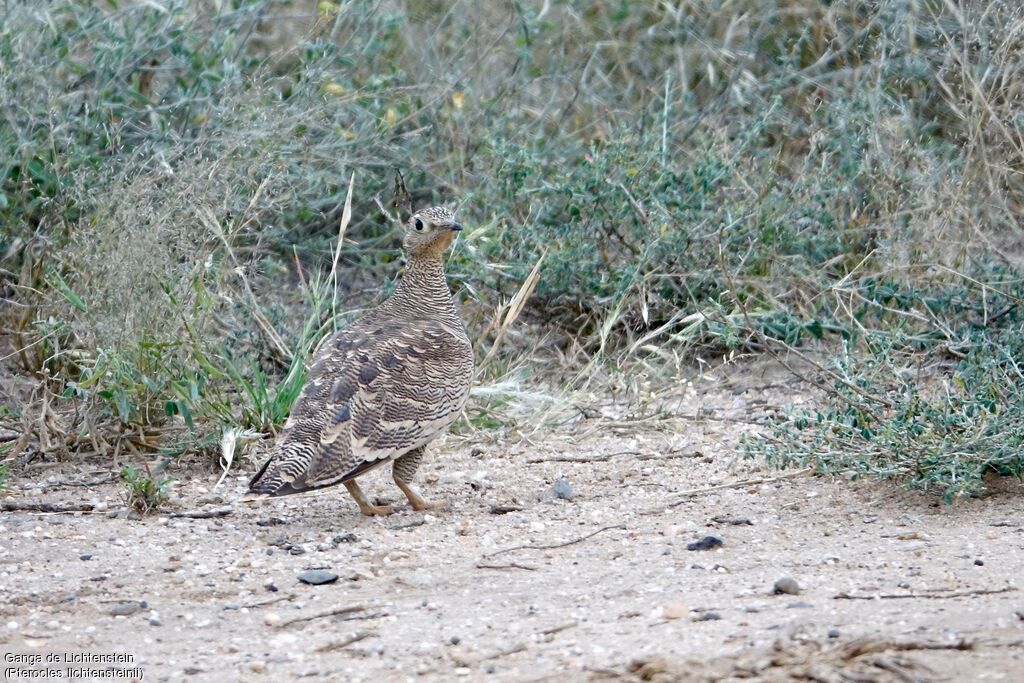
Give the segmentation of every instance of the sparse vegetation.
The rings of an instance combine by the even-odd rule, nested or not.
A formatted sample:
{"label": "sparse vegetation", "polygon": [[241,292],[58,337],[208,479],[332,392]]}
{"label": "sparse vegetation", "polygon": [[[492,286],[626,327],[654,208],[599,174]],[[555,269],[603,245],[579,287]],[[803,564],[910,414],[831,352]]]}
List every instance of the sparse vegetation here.
{"label": "sparse vegetation", "polygon": [[145,465],[142,471],[133,466],[129,465],[122,468],[120,472],[120,478],[124,488],[126,505],[140,514],[148,514],[160,508],[168,499],[168,490],[173,480],[164,476],[154,476],[149,467]]}
{"label": "sparse vegetation", "polygon": [[[418,202],[453,200],[469,227],[450,264],[481,359],[504,336],[483,381],[509,377],[543,357],[552,383],[638,372],[673,376],[695,356],[738,350],[782,355],[815,344],[835,361],[811,370],[826,403],[816,412],[794,417],[748,448],[778,464],[806,462],[828,471],[853,470],[940,489],[950,496],[978,492],[985,471],[1020,474],[1021,206],[1024,189],[1024,12],[1016,2],[873,2],[603,3],[591,0],[551,3],[301,3],[282,0],[173,0],[161,3],[13,3],[0,18],[0,228],[8,373],[24,378],[20,427],[37,430],[38,450],[61,454],[118,451],[122,443],[177,454],[212,447],[226,424],[270,431],[281,423],[303,379],[304,362],[321,335],[386,289],[397,268],[394,236],[372,197],[388,195],[394,166],[402,168]],[[544,253],[539,279],[517,322],[533,332],[522,336],[497,324],[500,304],[514,296]],[[324,286],[338,242],[338,225],[352,171],[357,186],[335,286]],[[478,427],[494,426],[499,400],[472,413]]]}

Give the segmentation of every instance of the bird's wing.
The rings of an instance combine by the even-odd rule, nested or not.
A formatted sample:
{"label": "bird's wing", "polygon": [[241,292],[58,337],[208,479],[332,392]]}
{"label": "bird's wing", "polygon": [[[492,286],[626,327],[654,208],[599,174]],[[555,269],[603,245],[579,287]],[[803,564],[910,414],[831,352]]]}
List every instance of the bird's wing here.
{"label": "bird's wing", "polygon": [[464,335],[433,321],[408,321],[400,325],[387,325],[337,336],[321,354],[286,429],[286,434],[277,456],[279,462],[266,469],[268,482],[250,488],[269,493],[287,493],[335,484],[355,476],[392,457],[425,444],[453,422],[466,400],[473,371],[472,350]]}

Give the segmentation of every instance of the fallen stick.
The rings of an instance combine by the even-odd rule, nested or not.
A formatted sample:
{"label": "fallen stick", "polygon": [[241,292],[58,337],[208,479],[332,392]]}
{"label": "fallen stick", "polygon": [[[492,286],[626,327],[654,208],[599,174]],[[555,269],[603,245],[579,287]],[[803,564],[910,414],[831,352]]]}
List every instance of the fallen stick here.
{"label": "fallen stick", "polygon": [[376,632],[359,632],[350,637],[343,640],[325,644],[317,648],[316,652],[322,653],[345,648],[346,647],[369,637],[377,636]]}
{"label": "fallen stick", "polygon": [[365,610],[365,606],[359,605],[355,606],[341,607],[309,615],[295,618],[283,621],[277,625],[277,628],[284,628],[299,623],[311,621],[318,619],[348,614]]}
{"label": "fallen stick", "polygon": [[574,621],[557,626],[546,629],[539,632],[542,635],[553,635],[566,630],[574,627],[578,625],[578,622]]}
{"label": "fallen stick", "polygon": [[650,515],[662,513],[684,503],[688,498],[693,496],[716,491],[761,484],[772,483],[794,478],[810,472],[813,468],[807,467],[796,471],[774,477],[762,477],[684,491],[673,494],[683,498],[663,506],[638,512],[642,515]]}
{"label": "fallen stick", "polygon": [[538,568],[534,566],[520,564],[515,562],[507,564],[490,564],[481,562],[477,562],[476,567],[482,569],[493,569],[497,570],[506,569],[521,569],[530,571],[534,571]]}
{"label": "fallen stick", "polygon": [[645,453],[637,451],[624,451],[607,454],[603,454],[592,456],[568,456],[560,455],[556,456],[527,458],[527,463],[534,464],[548,462],[586,463],[605,462],[619,456],[634,456],[637,461],[654,461],[697,457],[697,453],[689,452],[670,452],[664,455],[656,453]]}
{"label": "fallen stick", "polygon": [[2,503],[2,510],[5,512],[19,512],[63,513],[86,512],[91,512],[95,510],[95,506],[91,504],[71,504],[65,505],[61,504],[33,502],[6,501]]}
{"label": "fallen stick", "polygon": [[231,514],[234,510],[229,507],[224,507],[220,508],[215,508],[207,510],[200,510],[180,512],[171,512],[168,517],[175,518],[203,519],[223,517]]}
{"label": "fallen stick", "polygon": [[985,589],[970,591],[964,591],[940,593],[918,593],[896,594],[858,595],[853,595],[845,592],[835,595],[832,599],[857,600],[898,599],[944,599],[982,595],[992,595],[1016,591],[1016,587],[1010,586],[997,589]]}
{"label": "fallen stick", "polygon": [[293,599],[295,596],[292,594],[285,595],[261,602],[251,603],[241,605],[241,607],[251,609],[264,607],[276,603]]}
{"label": "fallen stick", "polygon": [[485,558],[494,557],[494,556],[518,550],[544,550],[561,548],[581,542],[605,531],[616,529],[621,530],[626,529],[625,525],[619,524],[620,525],[607,526],[586,535],[563,543],[547,545],[537,545],[533,544],[516,546],[496,551],[482,556]]}

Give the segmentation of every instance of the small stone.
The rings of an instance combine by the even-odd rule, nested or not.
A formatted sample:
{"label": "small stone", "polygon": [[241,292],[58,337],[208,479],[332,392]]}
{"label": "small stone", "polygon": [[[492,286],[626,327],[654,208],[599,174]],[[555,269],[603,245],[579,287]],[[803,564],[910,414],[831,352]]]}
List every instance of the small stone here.
{"label": "small stone", "polygon": [[671,620],[683,618],[689,614],[689,610],[683,602],[675,602],[667,605],[662,608],[662,617]]}
{"label": "small stone", "polygon": [[809,609],[814,608],[812,604],[802,601],[797,601],[791,603],[786,606],[787,609]]}
{"label": "small stone", "polygon": [[74,593],[68,593],[61,598],[60,602],[70,602],[74,601],[78,596]]}
{"label": "small stone", "polygon": [[91,554],[83,554],[78,557],[82,561],[88,561],[92,559],[93,555]]}
{"label": "small stone", "polygon": [[148,621],[149,625],[154,627],[158,627],[162,626],[162,622],[159,616],[155,614],[150,617]]}
{"label": "small stone", "polygon": [[801,593],[801,589],[796,580],[790,577],[782,577],[775,582],[773,588],[773,594],[782,594],[797,595]]}
{"label": "small stone", "polygon": [[461,638],[458,636],[452,636],[449,638],[449,642],[453,645],[457,645],[461,642]]}
{"label": "small stone", "polygon": [[706,551],[722,547],[724,546],[724,541],[720,538],[712,535],[708,535],[698,541],[687,544],[687,550],[692,551]]}
{"label": "small stone", "polygon": [[133,614],[143,608],[139,602],[123,602],[116,605],[109,611],[112,616],[128,616]]}
{"label": "small stone", "polygon": [[276,626],[282,622],[282,618],[277,613],[269,612],[264,617],[264,623],[268,626]]}
{"label": "small stone", "polygon": [[700,621],[712,621],[721,620],[721,616],[719,613],[712,611],[707,611],[702,613],[700,617]]}
{"label": "small stone", "polygon": [[264,584],[264,588],[269,592],[278,592],[279,589],[277,588],[275,584],[271,582],[266,582],[268,583]]}
{"label": "small stone", "polygon": [[975,559],[974,561],[974,565],[979,566],[984,566],[985,562],[981,559]]}
{"label": "small stone", "polygon": [[332,539],[333,543],[337,544],[346,543],[353,543],[358,540],[356,535],[350,532],[345,534],[339,535],[335,535]]}
{"label": "small stone", "polygon": [[832,628],[827,631],[827,637],[831,639],[839,638],[840,632],[837,628]]}
{"label": "small stone", "polygon": [[312,585],[320,585],[332,583],[338,580],[338,575],[333,573],[321,570],[308,570],[300,573],[297,577],[300,582]]}
{"label": "small stone", "polygon": [[495,665],[488,665],[485,670],[486,673],[491,674],[496,673],[497,669]]}
{"label": "small stone", "polygon": [[551,494],[556,498],[564,500],[571,501],[574,497],[574,492],[570,484],[563,478],[560,477],[556,479],[556,480],[550,490]]}
{"label": "small stone", "polygon": [[249,668],[252,672],[257,673],[263,673],[266,669],[266,664],[261,661],[254,661],[249,663]]}

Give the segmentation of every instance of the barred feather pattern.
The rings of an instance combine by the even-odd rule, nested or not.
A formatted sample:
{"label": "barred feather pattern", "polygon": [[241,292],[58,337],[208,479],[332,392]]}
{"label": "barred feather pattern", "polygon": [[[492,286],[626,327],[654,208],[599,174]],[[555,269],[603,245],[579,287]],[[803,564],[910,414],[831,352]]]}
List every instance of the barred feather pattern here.
{"label": "barred feather pattern", "polygon": [[279,446],[250,483],[251,492],[280,495],[328,486],[348,481],[380,465],[397,459],[394,472],[412,477],[420,461],[423,447],[449,427],[465,405],[474,369],[472,348],[445,280],[440,253],[410,254],[406,271],[393,296],[323,344],[313,360],[308,379],[286,423]]}

